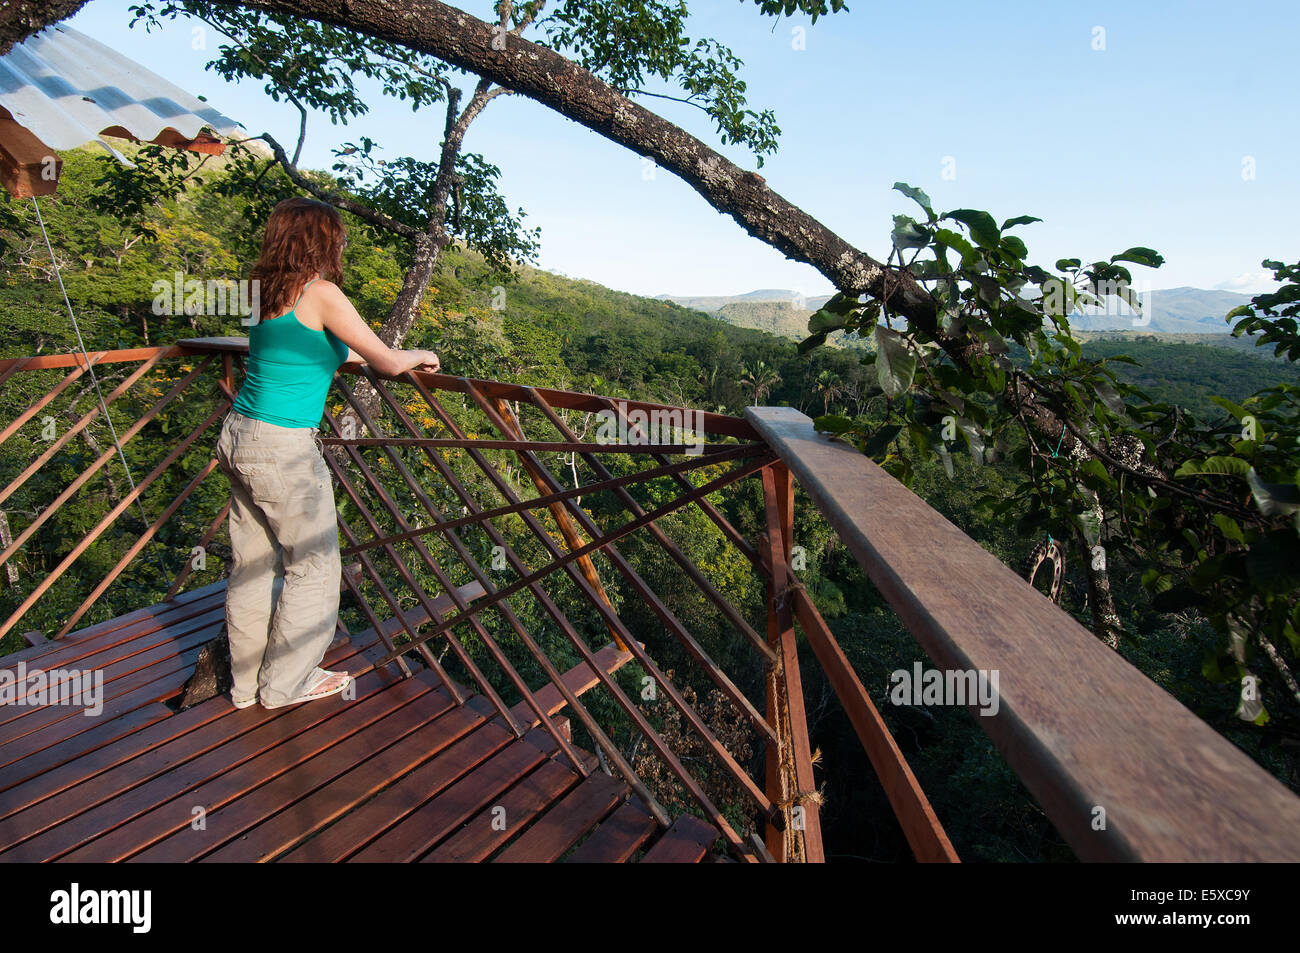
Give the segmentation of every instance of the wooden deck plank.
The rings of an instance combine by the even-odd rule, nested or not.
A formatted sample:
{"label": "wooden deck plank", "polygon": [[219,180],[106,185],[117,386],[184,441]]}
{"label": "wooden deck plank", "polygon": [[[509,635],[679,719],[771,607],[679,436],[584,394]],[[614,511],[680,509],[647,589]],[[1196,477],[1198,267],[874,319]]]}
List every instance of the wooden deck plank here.
{"label": "wooden deck plank", "polygon": [[[530,823],[555,801],[581,781],[580,776],[565,764],[550,759],[521,779],[491,805],[470,820],[458,831],[421,859],[422,863],[482,862],[514,835],[515,830]],[[598,763],[593,755],[590,765]]]}
{"label": "wooden deck plank", "polygon": [[[94,656],[110,658],[125,657],[135,651],[142,651],[167,640],[172,633],[191,631],[194,627],[207,625],[224,618],[224,591],[208,597],[147,618],[93,638],[70,643],[66,639],[46,641],[41,656],[22,660],[27,669],[49,669],[74,665],[89,667],[103,662],[87,663]],[[0,657],[0,668],[10,671],[16,670],[18,660],[14,658],[19,652]]]}
{"label": "wooden deck plank", "polygon": [[[201,649],[195,648],[173,659],[121,679],[109,698],[109,688],[105,686],[104,709],[113,717],[144,705],[161,702],[178,694],[192,673]],[[16,737],[0,745],[0,768],[52,745],[58,744],[94,727],[95,722],[83,715],[84,709],[69,706],[56,706],[36,710],[24,727],[31,726]]]}
{"label": "wooden deck plank", "polygon": [[335,862],[344,860],[417,808],[431,795],[451,783],[505,745],[514,737],[508,731],[486,723],[493,706],[479,696],[472,696],[461,706],[439,720],[443,730],[458,732],[457,739],[432,759],[425,762],[315,836],[277,858],[287,862]]}
{"label": "wooden deck plank", "polygon": [[658,826],[653,816],[639,803],[639,799],[633,798],[623,804],[607,819],[599,824],[566,860],[572,863],[622,863],[628,861],[655,831]]}
{"label": "wooden deck plank", "polygon": [[[66,790],[100,773],[118,766],[213,720],[236,712],[227,696],[219,696],[125,737],[108,747],[96,748],[52,770],[47,770],[0,793],[0,820],[37,802]],[[324,664],[334,666],[365,662],[360,648],[343,641],[337,640],[326,656]],[[82,741],[84,733],[53,747],[49,747],[5,769],[5,775],[26,773],[26,763],[46,756],[57,757],[65,745],[72,746]],[[117,721],[139,710],[130,708],[132,700],[123,698],[123,712],[113,713],[113,703],[105,707],[104,717]],[[171,678],[182,686],[189,675],[183,672]],[[0,848],[7,847],[0,824]],[[147,687],[141,691],[153,696],[159,692]],[[255,716],[255,712],[244,719],[245,724]]]}
{"label": "wooden deck plank", "polygon": [[49,667],[51,662],[63,663],[77,660],[90,652],[121,643],[210,610],[215,606],[224,606],[226,579],[201,588],[181,594],[172,602],[145,607],[70,633],[63,638],[0,656],[0,670],[14,672],[19,661]]}
{"label": "wooden deck plank", "polygon": [[58,745],[45,748],[8,766],[0,775],[0,791],[9,789],[87,755],[152,725],[175,714],[167,705],[159,703],[152,703],[127,712],[118,717],[111,717],[92,728]]}
{"label": "wooden deck plank", "polygon": [[[600,682],[599,678],[590,664],[583,660],[562,674],[562,679],[571,692],[580,697]],[[630,652],[618,649],[617,644],[610,642],[595,653],[596,660],[605,672],[611,674],[626,665],[633,657]],[[568,704],[554,683],[548,682],[533,693],[540,707],[549,715],[554,715]],[[540,723],[535,712],[526,702],[522,701],[511,707],[511,713],[517,722],[532,728]]]}
{"label": "wooden deck plank", "polygon": [[[392,749],[412,751],[406,741],[451,708],[454,701],[445,689],[430,686],[431,690],[334,745],[244,795],[217,807],[209,784],[187,795],[208,806],[203,830],[186,826],[129,858],[141,862],[190,862],[234,839],[263,820],[275,816],[277,825],[300,837],[313,827],[319,816],[314,800],[309,807],[301,802],[318,789]],[[417,677],[409,683],[429,684]],[[221,777],[220,785],[227,786],[227,776]]]}
{"label": "wooden deck plank", "polygon": [[[278,859],[295,862],[341,861],[372,840],[378,831],[384,831],[421,805],[422,797],[416,795],[417,781],[403,779],[356,811],[297,848],[289,850]],[[577,694],[583,693],[598,681],[587,662],[580,662],[563,675],[566,685]],[[612,642],[597,652],[597,661],[612,671],[625,663],[631,654],[620,651]],[[554,686],[547,685],[537,691],[538,705],[553,714],[566,704]],[[511,714],[526,725],[537,725],[537,714],[523,701],[511,708]],[[213,861],[233,861],[238,858],[249,859],[247,851],[232,845],[229,850],[223,849],[212,856]],[[473,697],[470,703],[485,715],[493,715],[494,711],[483,698]],[[498,715],[489,722],[501,732],[497,738],[498,742],[510,737]],[[288,848],[273,837],[277,843],[259,851],[260,858]],[[480,728],[481,719],[473,723],[472,728]],[[547,735],[547,745],[555,743]]]}
{"label": "wooden deck plank", "polygon": [[646,853],[641,863],[698,863],[705,859],[709,849],[720,835],[713,826],[692,815],[684,814],[678,818],[669,829]]}
{"label": "wooden deck plank", "polygon": [[215,808],[285,772],[302,761],[311,758],[429,690],[429,685],[410,678],[394,684],[371,673],[358,679],[355,702],[338,695],[288,709],[286,713],[224,745],[110,801],[103,808],[76,817],[65,826],[77,839],[55,856],[62,861],[114,862],[190,823],[192,807]]}
{"label": "wooden deck plank", "polygon": [[[78,671],[95,673],[102,681],[102,701],[107,701],[121,694],[120,685],[129,677],[146,671],[155,666],[163,666],[146,681],[175,670],[178,659],[196,651],[221,633],[222,619],[214,619],[210,624],[186,632],[169,635],[156,645],[120,658],[111,650],[92,655],[74,668]],[[0,708],[0,736],[11,742],[35,729],[27,726],[37,715],[58,708],[65,717],[72,717],[85,709],[82,705],[49,706],[45,705],[17,704],[10,708]],[[67,679],[59,679],[48,696],[54,698],[59,686],[76,687]],[[61,667],[47,670],[50,674],[70,671]]]}
{"label": "wooden deck plank", "polygon": [[[130,735],[111,746],[95,750],[0,793],[0,850],[9,844],[3,819],[25,808],[51,797],[124,764],[209,722],[236,712],[227,698],[217,697]],[[256,717],[257,712],[250,708],[246,712],[248,719]],[[112,778],[105,778],[105,783],[112,783]]]}
{"label": "wooden deck plank", "polygon": [[[446,711],[394,745],[357,764],[282,812],[264,815],[258,822],[218,849],[199,858],[203,862],[263,862],[275,859],[341,818],[379,792],[443,750],[481,723],[481,714],[472,710],[450,707]],[[414,677],[436,679],[435,674],[425,671]],[[324,842],[312,849],[324,852],[327,846]]]}
{"label": "wooden deck plank", "polygon": [[[473,756],[460,759],[448,759],[448,764],[436,767],[430,773],[433,784],[425,787],[425,801],[348,860],[356,862],[412,862],[547,758],[538,735],[545,735],[541,729],[533,729],[535,744],[519,740],[507,734],[507,743],[494,749],[488,756],[468,763]],[[489,741],[500,730],[492,725],[486,725],[466,742],[473,741],[476,736],[485,735]]]}
{"label": "wooden deck plank", "polygon": [[[0,821],[0,848],[22,841],[20,845],[0,853],[0,861],[19,860],[31,855],[42,857],[48,847],[58,854],[70,839],[72,846],[81,843],[85,835],[104,831],[95,827],[97,819],[120,815],[126,801],[109,808],[109,804],[135,793],[134,804],[144,800],[147,809],[148,796],[143,794],[144,785],[151,785],[147,791],[159,796],[167,792],[168,783],[184,776],[199,782],[230,766],[229,753],[218,750],[227,745],[237,745],[245,737],[292,715],[315,708],[319,717],[334,709],[340,699],[327,699],[305,706],[270,711],[257,706],[235,711],[227,699],[212,699],[206,703],[225,715],[152,749],[146,758],[135,758]],[[358,678],[357,697],[377,689],[378,674]],[[75,817],[83,817],[83,825],[91,828],[79,837],[71,827],[55,833],[58,826]],[[301,715],[289,726],[281,727],[277,732],[282,736],[303,720]],[[241,749],[249,758],[258,752],[248,753],[246,743]],[[274,733],[258,737],[270,741]],[[176,719],[169,719],[161,724],[165,727]]]}
{"label": "wooden deck plank", "polygon": [[494,858],[495,862],[552,862],[557,860],[585,834],[623,801],[630,791],[625,782],[598,771],[591,774]]}
{"label": "wooden deck plank", "polygon": [[[342,860],[415,859],[425,852],[488,856],[530,821],[543,821],[556,800],[581,788],[580,775],[555,757],[555,744],[530,708],[520,703],[514,713],[535,728],[520,740],[502,727],[490,703],[473,694],[460,709],[428,669],[405,681],[388,670],[371,671],[358,680],[358,699],[341,709],[342,698],[277,711],[233,708],[224,695],[177,714],[160,702],[182,690],[202,646],[220,633],[224,617],[224,580],[182,600],[137,610],[0,662],[45,671],[72,667],[103,672],[104,712],[84,728],[71,717],[82,708],[37,705],[19,713],[0,711],[0,760],[12,765],[0,775],[0,861]],[[370,629],[366,644],[336,643],[324,663],[337,668],[343,658],[362,665],[383,647]],[[588,665],[580,664],[565,674],[567,686],[579,696],[599,681]],[[611,644],[596,653],[599,666],[614,671],[632,657]],[[567,704],[553,685],[538,691],[541,708],[551,715]],[[491,808],[504,805],[513,830],[491,831]],[[190,827],[196,804],[205,808],[203,831]],[[453,604],[444,594],[434,604]]]}

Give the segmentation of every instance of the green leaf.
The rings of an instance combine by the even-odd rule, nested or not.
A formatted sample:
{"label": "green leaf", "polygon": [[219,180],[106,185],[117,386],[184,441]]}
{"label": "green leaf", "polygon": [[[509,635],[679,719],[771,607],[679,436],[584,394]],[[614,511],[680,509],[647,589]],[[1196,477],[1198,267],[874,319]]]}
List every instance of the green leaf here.
{"label": "green leaf", "polygon": [[894,227],[890,234],[894,248],[899,249],[924,247],[929,241],[929,233],[912,218],[904,215],[893,215]]}
{"label": "green leaf", "polygon": [[909,390],[915,374],[917,362],[901,335],[883,325],[876,325],[875,330],[875,338],[877,353],[875,365],[878,383],[888,397],[896,397]]}
{"label": "green leaf", "polygon": [[1073,271],[1078,269],[1081,265],[1081,259],[1075,258],[1063,259],[1057,260],[1055,266],[1058,271]]}
{"label": "green leaf", "polygon": [[923,454],[928,454],[932,448],[932,442],[929,432],[923,427],[913,422],[909,422],[908,427],[909,437],[913,445]]}
{"label": "green leaf", "polygon": [[862,452],[873,458],[882,454],[898,435],[902,429],[900,425],[889,425],[879,429],[864,442]]}
{"label": "green leaf", "polygon": [[1210,396],[1209,400],[1226,410],[1237,420],[1240,421],[1247,415],[1247,411],[1239,405],[1227,399],[1217,396]]}
{"label": "green leaf", "polygon": [[825,303],[820,310],[838,314],[847,315],[861,306],[857,296],[846,294],[842,292],[838,292]]}
{"label": "green leaf", "polygon": [[938,245],[955,249],[961,253],[963,267],[969,267],[979,256],[978,251],[966,238],[957,232],[950,229],[940,228],[935,231],[934,240]]}
{"label": "green leaf", "polygon": [[1001,246],[1008,252],[1013,255],[1018,259],[1023,260],[1028,254],[1028,249],[1024,242],[1019,238],[1015,236],[1006,236],[1001,239]]}
{"label": "green leaf", "polygon": [[913,200],[927,212],[928,217],[933,218],[933,212],[931,200],[927,194],[920,189],[901,182],[895,182],[892,189],[899,191]]}
{"label": "green leaf", "polygon": [[1153,249],[1139,246],[1131,248],[1111,257],[1110,262],[1126,261],[1154,268],[1160,267],[1164,262],[1163,257]]}
{"label": "green leaf", "polygon": [[832,331],[843,329],[850,320],[850,315],[836,313],[823,308],[810,316],[807,329],[812,334],[819,334],[824,335]]}
{"label": "green leaf", "polygon": [[1245,544],[1245,538],[1240,526],[1234,520],[1222,513],[1216,513],[1212,516],[1212,520],[1227,539],[1240,544]]}
{"label": "green leaf", "polygon": [[1260,511],[1265,515],[1289,515],[1300,510],[1300,487],[1293,483],[1283,484],[1263,483],[1252,466],[1245,475]]}
{"label": "green leaf", "polygon": [[1117,484],[1102,462],[1094,458],[1089,458],[1080,465],[1081,473],[1093,479],[1084,481],[1098,488],[1106,487],[1115,488]]}
{"label": "green leaf", "polygon": [[1036,216],[1023,215],[1007,219],[1002,225],[1002,230],[1004,231],[1017,225],[1027,224],[1044,221]]}
{"label": "green leaf", "polygon": [[805,354],[824,344],[827,337],[827,333],[818,333],[810,336],[800,341],[797,346],[798,353]]}
{"label": "green leaf", "polygon": [[830,433],[838,435],[854,430],[856,426],[854,421],[846,417],[838,415],[823,415],[814,419],[814,426],[817,431]]}
{"label": "green leaf", "polygon": [[958,209],[945,214],[943,219],[952,219],[963,223],[969,228],[971,236],[980,247],[989,249],[997,248],[1001,235],[995,221],[989,213],[983,211],[971,209]]}
{"label": "green leaf", "polygon": [[1175,478],[1199,475],[1230,476],[1248,478],[1253,469],[1247,460],[1235,457],[1213,456],[1203,460],[1187,459],[1174,474]]}

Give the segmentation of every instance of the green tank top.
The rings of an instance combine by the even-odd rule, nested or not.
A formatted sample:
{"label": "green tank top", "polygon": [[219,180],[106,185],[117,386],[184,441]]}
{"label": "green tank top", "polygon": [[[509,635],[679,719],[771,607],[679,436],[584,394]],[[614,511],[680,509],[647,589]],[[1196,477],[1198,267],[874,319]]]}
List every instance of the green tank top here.
{"label": "green tank top", "polygon": [[282,427],[319,427],[323,415],[325,398],[337,368],[347,359],[348,345],[328,330],[316,330],[303,325],[296,317],[296,300],[293,309],[277,318],[258,321],[249,331],[249,349],[245,378],[233,406],[234,411]]}

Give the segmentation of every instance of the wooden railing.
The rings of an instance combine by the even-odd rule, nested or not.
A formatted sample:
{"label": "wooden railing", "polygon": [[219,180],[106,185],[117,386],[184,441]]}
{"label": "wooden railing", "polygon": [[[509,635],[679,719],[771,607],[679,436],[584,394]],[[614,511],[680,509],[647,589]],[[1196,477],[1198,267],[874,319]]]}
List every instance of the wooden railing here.
{"label": "wooden railing", "polygon": [[[816,434],[808,417],[787,408],[751,408],[745,415],[793,473],[935,665],[944,670],[998,672],[999,703],[992,714],[972,714],[1078,856],[1083,860],[1198,861],[1300,861],[1300,799],[1033,587],[855,449]],[[811,614],[803,628],[831,678],[847,675]],[[871,711],[854,711],[856,691],[836,689],[856,725],[870,723]],[[872,757],[888,791],[888,758],[883,765]],[[893,801],[901,819],[915,817]],[[796,592],[796,606],[808,603]]]}
{"label": "wooden railing", "polygon": [[[592,769],[549,717],[564,708],[610,772],[622,776],[665,828],[672,822],[663,798],[672,795],[717,827],[730,854],[740,860],[823,860],[821,827],[797,649],[801,630],[861,742],[917,859],[954,862],[956,853],[879,712],[792,567],[795,478],[824,514],[936,665],[1000,671],[1000,709],[978,720],[1083,859],[1300,859],[1300,800],[869,460],[814,433],[808,417],[781,408],[751,408],[743,418],[701,413],[692,421],[705,439],[694,453],[675,440],[650,443],[637,418],[681,414],[678,408],[508,383],[420,373],[380,379],[366,366],[341,367],[321,433],[336,481],[347,606],[381,634],[400,624],[377,665],[428,665],[462,704],[470,692],[482,695],[517,737],[539,725],[552,733],[560,756],[584,777]],[[116,412],[111,446],[90,437],[100,406],[77,412],[74,385],[84,387],[88,364],[79,354],[0,360],[0,381],[15,417],[0,430],[0,453],[22,432],[24,453],[6,456],[0,485],[0,638],[35,620],[56,639],[74,629],[104,597],[126,591],[139,600],[150,583],[167,599],[206,572],[199,558],[219,538],[230,504],[212,454],[216,427],[233,402],[246,338],[201,338],[166,347],[92,353],[104,399]],[[689,542],[671,525],[690,511],[716,544],[763,585],[762,605],[741,604],[689,556]],[[751,476],[761,481],[764,504],[761,538],[748,540],[724,514],[720,496]],[[156,565],[181,552],[174,574],[141,569],[142,554],[168,535],[168,521],[182,510],[201,538],[167,541]],[[86,484],[120,456],[136,458],[95,512]],[[578,419],[592,413],[616,422],[629,438],[609,445],[580,437]],[[689,701],[692,683],[717,693],[733,716],[725,726]],[[659,558],[673,568],[673,597],[657,591],[640,572]],[[52,518],[66,504],[77,506],[81,536],[51,533]],[[748,757],[718,736],[737,724],[762,753]],[[575,662],[586,663],[590,694],[561,677]],[[86,594],[74,611],[49,619],[42,596],[67,605]],[[646,686],[665,702],[675,729],[647,702]],[[162,459],[141,461],[145,428]],[[48,477],[55,468],[76,473],[62,490]],[[134,541],[96,544],[126,533],[140,510]],[[737,800],[754,829],[734,823]],[[618,546],[645,546],[631,559]],[[357,397],[362,380],[376,399]]]}

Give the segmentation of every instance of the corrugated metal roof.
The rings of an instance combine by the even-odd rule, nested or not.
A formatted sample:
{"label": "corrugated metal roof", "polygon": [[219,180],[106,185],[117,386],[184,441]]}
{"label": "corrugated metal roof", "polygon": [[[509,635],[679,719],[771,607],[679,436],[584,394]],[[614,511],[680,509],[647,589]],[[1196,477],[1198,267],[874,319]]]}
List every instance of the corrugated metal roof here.
{"label": "corrugated metal roof", "polygon": [[120,126],[141,141],[150,141],[170,128],[186,139],[195,139],[203,128],[210,127],[220,135],[246,134],[239,124],[148,69],[77,30],[65,25],[53,25],[31,36],[0,58],[0,103],[16,120],[54,150],[67,150],[95,140],[124,163],[130,164],[121,153],[99,135],[105,130]]}

